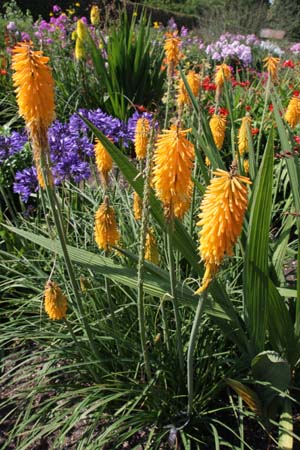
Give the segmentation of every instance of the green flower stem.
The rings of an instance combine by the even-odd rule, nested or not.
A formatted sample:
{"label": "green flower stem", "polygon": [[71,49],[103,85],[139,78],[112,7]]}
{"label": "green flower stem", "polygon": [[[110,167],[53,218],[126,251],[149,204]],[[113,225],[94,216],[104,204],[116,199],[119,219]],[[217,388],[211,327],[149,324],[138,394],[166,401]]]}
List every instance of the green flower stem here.
{"label": "green flower stem", "polygon": [[170,350],[170,340],[169,335],[168,322],[166,313],[166,309],[164,304],[164,300],[163,300],[161,305],[161,309],[163,326],[164,341],[166,344],[166,348],[168,353]]}
{"label": "green flower stem", "polygon": [[50,171],[50,165],[48,160],[46,152],[41,151],[41,165],[47,193],[54,220],[65,261],[66,266],[74,294],[84,327],[88,337],[92,350],[97,358],[100,359],[100,356],[94,341],[90,327],[86,319],[81,299],[78,288],[72,263],[67,249],[67,245],[62,216],[59,203],[56,194],[55,189],[51,186],[51,182],[49,182],[51,172]]}
{"label": "green flower stem", "polygon": [[297,263],[297,290],[296,307],[295,328],[295,333],[298,338],[300,337],[300,221],[298,218],[297,221],[298,241]]}
{"label": "green flower stem", "polygon": [[[115,309],[115,305],[112,299],[111,292],[111,285],[110,281],[106,276],[105,278],[105,288],[107,296],[109,307],[113,332],[116,343],[118,354],[120,354],[119,340],[117,336],[117,329],[115,315],[114,311]],[[108,251],[105,251],[105,256],[108,257]]]}
{"label": "green flower stem", "polygon": [[[73,330],[71,325],[67,319],[63,319],[66,325],[79,352],[84,362],[86,359],[86,357],[83,349],[82,348],[81,344],[78,340]],[[97,377],[96,373],[93,368],[89,361],[88,362],[87,367],[96,382],[99,378],[100,377]]]}
{"label": "green flower stem", "polygon": [[176,288],[176,282],[175,269],[173,249],[172,238],[172,224],[169,224],[168,229],[167,239],[167,243],[169,262],[169,273],[171,289],[171,295],[173,303],[174,312],[176,327],[176,332],[177,350],[179,361],[179,365],[182,374],[184,370],[184,360],[182,340],[181,329],[181,322],[178,304],[177,300],[175,286]]}
{"label": "green flower stem", "polygon": [[147,348],[146,337],[145,314],[144,295],[144,291],[143,287],[144,283],[144,268],[145,246],[148,223],[149,209],[150,187],[151,170],[154,138],[155,132],[154,128],[152,128],[148,146],[147,145],[147,150],[144,185],[143,191],[142,214],[140,237],[140,242],[138,262],[138,289],[137,296],[138,316],[141,345],[145,367],[145,371],[148,381],[151,380],[151,369],[149,355]]}
{"label": "green flower stem", "polygon": [[262,134],[264,126],[264,120],[267,110],[268,101],[270,93],[271,81],[270,75],[268,78],[265,94],[265,99],[263,112],[261,120],[261,123],[258,136],[256,154],[256,167],[258,167],[258,161],[260,154],[259,156],[260,145],[262,137]]}
{"label": "green flower stem", "polygon": [[169,104],[171,91],[172,83],[172,76],[169,72],[167,82],[167,88],[166,105],[165,116],[164,125],[164,129],[167,129],[168,124],[169,108]]}
{"label": "green flower stem", "polygon": [[187,378],[188,400],[188,416],[190,417],[192,413],[192,407],[194,394],[193,371],[194,353],[198,331],[200,324],[202,315],[206,301],[207,297],[206,291],[204,291],[202,298],[199,298],[197,307],[192,328],[189,341],[187,357]]}

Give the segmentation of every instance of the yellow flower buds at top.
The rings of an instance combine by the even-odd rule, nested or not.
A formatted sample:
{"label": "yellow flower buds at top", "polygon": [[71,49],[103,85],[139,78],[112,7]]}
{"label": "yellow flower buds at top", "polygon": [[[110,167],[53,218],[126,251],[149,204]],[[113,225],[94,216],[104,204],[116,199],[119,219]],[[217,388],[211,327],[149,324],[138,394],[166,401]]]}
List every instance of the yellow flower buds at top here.
{"label": "yellow flower buds at top", "polygon": [[265,62],[264,66],[267,70],[271,77],[271,78],[273,81],[277,79],[277,74],[280,58],[276,57],[269,56],[263,59],[264,64]]}
{"label": "yellow flower buds at top", "polygon": [[209,124],[212,134],[215,143],[218,150],[221,150],[225,138],[226,126],[226,116],[218,114],[213,114],[212,118],[210,119]]}
{"label": "yellow flower buds at top", "polygon": [[205,273],[202,282],[202,286],[197,290],[196,294],[203,292],[208,286],[214,275],[217,271],[225,256],[231,256],[233,253],[233,248],[241,232],[244,216],[248,203],[247,184],[252,184],[248,177],[237,175],[236,170],[236,163],[233,163],[230,172],[219,169],[213,172],[216,177],[211,180],[210,184],[207,188],[200,207],[199,221],[197,225],[201,227],[199,234],[199,250],[201,257],[205,264]]}
{"label": "yellow flower buds at top", "polygon": [[156,240],[154,234],[154,230],[151,228],[149,228],[146,236],[145,247],[145,259],[149,261],[154,264],[158,265],[159,263],[159,252],[158,252]]}
{"label": "yellow flower buds at top", "polygon": [[293,128],[298,124],[300,123],[300,101],[299,97],[295,96],[293,96],[289,103],[284,117],[286,121],[290,125],[292,129]]}
{"label": "yellow flower buds at top", "polygon": [[181,55],[180,54],[180,46],[181,40],[177,37],[169,33],[168,32],[167,37],[167,38],[165,42],[164,47],[166,58],[166,63],[168,66],[168,71],[169,75],[173,74],[174,69],[178,63]]}
{"label": "yellow flower buds at top", "polygon": [[141,220],[142,216],[142,200],[141,198],[136,191],[133,194],[133,207],[134,217],[136,221],[137,221]]}
{"label": "yellow flower buds at top", "polygon": [[[33,151],[33,156],[37,170],[38,180],[41,187],[45,189],[45,183],[41,168],[41,161],[42,151],[45,158],[49,156],[49,150],[47,132],[49,126],[55,118],[54,105],[54,83],[50,67],[48,66],[49,58],[44,56],[42,51],[33,51],[32,42],[18,43],[12,51],[12,55],[13,82],[17,95],[17,101],[20,114],[24,119],[31,139]],[[53,185],[53,180],[50,168],[45,172],[45,176],[49,185]]]}
{"label": "yellow flower buds at top", "polygon": [[242,123],[240,128],[238,132],[238,147],[240,155],[244,154],[244,152],[248,151],[248,144],[249,146],[248,139],[248,128],[250,133],[251,125],[251,118],[250,116],[246,116],[242,118]]}
{"label": "yellow flower buds at top", "polygon": [[163,133],[158,136],[155,146],[153,177],[153,181],[156,192],[159,198],[163,202],[166,217],[171,220],[175,216],[181,219],[189,207],[192,193],[193,184],[191,177],[194,160],[194,145],[186,139],[186,135],[191,130],[182,130],[178,125],[172,125],[170,130],[163,130]]}
{"label": "yellow flower buds at top", "polygon": [[94,232],[95,240],[99,248],[100,249],[104,249],[106,252],[112,245],[116,245],[119,240],[120,236],[118,231],[113,208],[109,206],[109,202],[108,197],[105,197],[104,202],[100,206],[95,215],[95,219]]}
{"label": "yellow flower buds at top", "polygon": [[99,172],[102,180],[105,185],[107,185],[108,181],[108,175],[111,170],[113,166],[113,161],[110,155],[105,148],[101,142],[96,138],[96,142],[94,146],[96,165]]}
{"label": "yellow flower buds at top", "polygon": [[135,130],[135,140],[134,138],[135,149],[136,155],[138,160],[144,159],[146,156],[147,147],[149,139],[150,125],[150,123],[148,119],[144,117],[142,117],[137,120]]}
{"label": "yellow flower buds at top", "polygon": [[95,26],[99,25],[100,21],[100,11],[98,6],[97,5],[93,5],[90,12],[90,20],[92,25]]}
{"label": "yellow flower buds at top", "polygon": [[17,101],[20,114],[24,119],[29,130],[33,126],[41,127],[47,129],[55,118],[54,107],[54,84],[50,67],[48,66],[49,58],[44,56],[42,51],[34,51],[31,43],[18,43],[12,51],[12,69],[15,71],[12,77],[14,86],[17,94]]}
{"label": "yellow flower buds at top", "polygon": [[[196,72],[192,70],[188,72],[186,79],[189,86],[192,92],[195,97],[198,97],[200,88],[200,75],[196,73]],[[183,105],[186,105],[191,103],[191,101],[188,93],[185,87],[184,82],[181,78],[178,87],[178,91],[177,102],[179,107]]]}
{"label": "yellow flower buds at top", "polygon": [[88,37],[88,33],[86,27],[84,23],[80,18],[77,22],[76,30],[77,36],[77,38],[81,40],[82,42],[86,41],[87,37]]}
{"label": "yellow flower buds at top", "polygon": [[51,320],[58,320],[66,318],[67,306],[67,299],[58,285],[55,282],[49,281],[46,284],[44,294],[44,304],[45,310]]}
{"label": "yellow flower buds at top", "polygon": [[223,64],[217,66],[216,70],[215,79],[215,83],[218,88],[221,88],[223,85],[225,80],[230,80],[231,76],[231,70],[229,66],[227,64],[223,63]]}

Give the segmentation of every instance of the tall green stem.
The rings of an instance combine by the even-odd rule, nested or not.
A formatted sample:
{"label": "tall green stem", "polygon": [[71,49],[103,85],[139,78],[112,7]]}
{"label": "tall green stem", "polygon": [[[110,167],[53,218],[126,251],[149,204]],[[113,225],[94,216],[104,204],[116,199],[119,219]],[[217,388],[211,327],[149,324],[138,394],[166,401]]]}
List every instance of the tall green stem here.
{"label": "tall green stem", "polygon": [[62,216],[59,203],[56,194],[55,189],[51,185],[49,174],[51,173],[49,163],[46,156],[42,150],[41,155],[41,162],[44,180],[49,201],[53,216],[54,221],[57,231],[69,277],[71,283],[77,306],[79,310],[83,324],[89,340],[92,349],[98,360],[100,356],[95,344],[89,325],[86,319],[76,280],[74,271],[68,251]]}
{"label": "tall green stem", "polygon": [[192,413],[192,407],[194,394],[193,373],[194,352],[196,344],[197,335],[201,320],[202,315],[206,301],[207,297],[206,291],[204,291],[202,298],[199,299],[190,336],[188,348],[187,359],[187,377],[188,399],[188,416],[190,417]]}
{"label": "tall green stem", "polygon": [[138,289],[137,296],[138,314],[140,337],[146,375],[149,381],[151,378],[151,369],[149,356],[147,348],[146,339],[145,313],[144,296],[144,268],[145,246],[148,222],[149,210],[150,186],[151,169],[153,149],[154,134],[155,132],[154,128],[152,128],[148,146],[147,145],[147,150],[144,185],[143,193],[142,214],[140,237],[140,242],[138,264]]}
{"label": "tall green stem", "polygon": [[179,361],[179,365],[182,374],[184,370],[184,360],[182,340],[181,329],[181,321],[177,299],[176,294],[176,279],[174,259],[172,239],[172,224],[169,224],[167,237],[167,241],[169,264],[169,275],[170,279],[171,295],[173,303],[174,312],[176,327],[176,332],[177,350]]}
{"label": "tall green stem", "polygon": [[[115,339],[119,355],[120,353],[119,340],[117,334],[117,329],[115,315],[114,311],[115,309],[115,305],[112,299],[111,292],[111,288],[110,281],[106,276],[105,278],[105,288],[107,296],[109,307],[113,332]],[[105,251],[105,255],[107,258],[108,254],[108,251]]]}

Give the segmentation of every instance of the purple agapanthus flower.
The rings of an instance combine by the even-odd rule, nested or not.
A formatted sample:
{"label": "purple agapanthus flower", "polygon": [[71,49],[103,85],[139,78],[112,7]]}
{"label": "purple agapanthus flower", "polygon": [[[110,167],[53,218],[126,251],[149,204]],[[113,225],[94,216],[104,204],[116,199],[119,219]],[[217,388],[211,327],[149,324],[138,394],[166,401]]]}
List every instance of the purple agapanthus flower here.
{"label": "purple agapanthus flower", "polygon": [[20,171],[17,171],[15,175],[15,181],[13,184],[13,192],[19,194],[23,202],[26,203],[28,202],[30,196],[33,192],[37,192],[38,186],[36,168],[33,166]]}

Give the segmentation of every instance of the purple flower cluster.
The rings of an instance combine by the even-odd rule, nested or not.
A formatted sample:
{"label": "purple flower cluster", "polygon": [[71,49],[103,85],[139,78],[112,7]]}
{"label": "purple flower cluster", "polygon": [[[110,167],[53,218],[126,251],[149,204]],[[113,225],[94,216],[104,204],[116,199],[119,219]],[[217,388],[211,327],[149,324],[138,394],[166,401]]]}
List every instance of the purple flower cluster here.
{"label": "purple flower cluster", "polygon": [[28,202],[30,196],[33,192],[37,192],[38,186],[36,169],[33,165],[33,167],[27,168],[21,171],[17,171],[15,175],[15,181],[13,184],[13,191],[20,195],[21,199],[24,203]]}
{"label": "purple flower cluster", "polygon": [[70,19],[66,16],[67,15],[63,13],[56,17],[51,17],[49,23],[45,20],[41,20],[41,21],[34,24],[35,31],[34,34],[35,37],[38,38],[40,44],[45,44],[49,45],[53,43],[54,39],[61,43],[64,47],[67,38],[68,32],[68,28],[70,28],[70,23],[71,23]]}
{"label": "purple flower cluster", "polygon": [[0,164],[4,163],[9,157],[21,151],[22,150],[24,145],[27,141],[27,136],[25,132],[20,133],[15,131],[14,131],[9,135],[11,136],[6,136],[0,135]]}
{"label": "purple flower cluster", "polygon": [[253,34],[247,35],[224,33],[215,43],[209,44],[206,48],[206,54],[210,56],[214,61],[221,61],[227,58],[237,58],[241,61],[244,66],[249,66],[252,61],[252,51],[251,47],[258,46],[260,42],[258,38]]}
{"label": "purple flower cluster", "polygon": [[[139,117],[145,116],[151,120],[152,116],[148,113],[141,114],[137,112],[130,118],[127,124],[105,113],[99,109],[95,110],[90,110],[80,109],[77,113],[72,115],[67,123],[63,124],[56,120],[49,129],[48,134],[50,153],[54,178],[56,185],[61,184],[65,179],[77,183],[83,180],[87,180],[91,175],[91,161],[94,157],[94,144],[91,142],[89,129],[82,117],[87,119],[114,142],[127,146],[133,141],[136,122]],[[22,201],[26,203],[30,197],[30,193],[37,191],[38,187],[35,168],[31,167],[17,172],[15,176],[15,182],[13,186],[14,192],[20,194]],[[0,152],[0,163],[1,157],[6,158],[8,154],[14,153],[21,150],[27,138],[25,133],[21,134],[14,132],[7,138],[2,138],[3,144],[0,140],[0,145],[3,155]]]}
{"label": "purple flower cluster", "polygon": [[290,48],[290,50],[293,54],[298,55],[300,52],[300,43],[297,43],[293,44]]}

